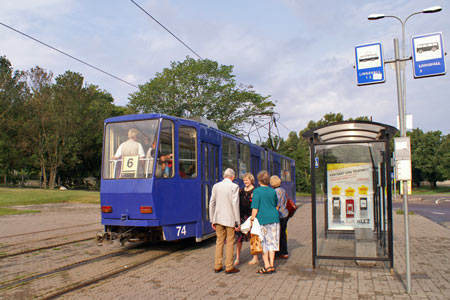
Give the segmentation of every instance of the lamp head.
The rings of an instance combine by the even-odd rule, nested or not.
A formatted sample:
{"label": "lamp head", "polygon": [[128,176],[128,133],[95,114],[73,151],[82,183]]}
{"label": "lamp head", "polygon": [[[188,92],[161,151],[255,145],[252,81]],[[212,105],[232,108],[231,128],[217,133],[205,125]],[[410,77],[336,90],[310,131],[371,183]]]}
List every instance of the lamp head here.
{"label": "lamp head", "polygon": [[442,10],[442,7],[438,6],[433,6],[428,8],[427,8],[422,11],[422,13],[434,13],[438,12]]}
{"label": "lamp head", "polygon": [[368,16],[368,20],[376,20],[384,18],[386,16],[383,14],[371,14]]}

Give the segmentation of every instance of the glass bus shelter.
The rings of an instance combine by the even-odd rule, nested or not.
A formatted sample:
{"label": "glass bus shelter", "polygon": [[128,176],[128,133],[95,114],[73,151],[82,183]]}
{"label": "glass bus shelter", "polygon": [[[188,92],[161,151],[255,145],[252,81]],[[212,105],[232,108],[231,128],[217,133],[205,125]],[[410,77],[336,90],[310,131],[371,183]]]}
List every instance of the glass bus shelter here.
{"label": "glass bus shelter", "polygon": [[365,121],[347,121],[335,123],[307,131],[302,135],[310,143],[311,167],[312,229],[312,264],[315,269],[317,260],[327,259],[340,260],[354,260],[360,265],[374,265],[378,261],[388,261],[393,269],[393,239],[392,214],[391,172],[389,140],[395,135],[397,129],[388,125]]}

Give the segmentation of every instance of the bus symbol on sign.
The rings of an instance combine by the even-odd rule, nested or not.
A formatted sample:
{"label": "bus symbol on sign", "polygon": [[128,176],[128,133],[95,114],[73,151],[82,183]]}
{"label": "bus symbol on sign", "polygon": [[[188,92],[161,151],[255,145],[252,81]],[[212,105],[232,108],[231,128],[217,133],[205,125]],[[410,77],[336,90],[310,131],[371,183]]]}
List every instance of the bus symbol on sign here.
{"label": "bus symbol on sign", "polygon": [[444,75],[446,72],[444,56],[442,33],[434,33],[418,36],[412,37],[413,68],[414,74],[414,78],[418,78],[439,75]]}
{"label": "bus symbol on sign", "polygon": [[439,49],[439,44],[436,42],[433,43],[421,44],[417,46],[416,52],[420,54],[426,51],[433,51],[433,52]]}

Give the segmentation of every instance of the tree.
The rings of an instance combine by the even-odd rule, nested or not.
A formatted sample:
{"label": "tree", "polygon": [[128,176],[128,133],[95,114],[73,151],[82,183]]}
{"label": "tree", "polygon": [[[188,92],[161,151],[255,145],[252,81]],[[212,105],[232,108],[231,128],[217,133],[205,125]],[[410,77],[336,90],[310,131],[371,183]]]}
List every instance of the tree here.
{"label": "tree", "polygon": [[53,126],[52,121],[52,113],[51,109],[52,105],[52,92],[51,87],[53,75],[52,72],[48,73],[43,69],[37,66],[36,67],[27,72],[29,83],[31,90],[31,96],[27,104],[26,116],[27,115],[25,126],[23,128],[24,136],[30,137],[26,143],[30,151],[33,155],[36,167],[39,167],[43,181],[44,188],[47,187],[47,168],[48,166],[47,157],[50,146],[52,135]]}
{"label": "tree", "polygon": [[411,134],[411,147],[412,163],[413,181],[419,187],[421,182],[425,180],[431,183],[433,187],[436,187],[436,182],[447,179],[448,171],[449,160],[448,143],[448,136],[443,138],[440,136],[442,135],[441,131],[431,131],[424,133],[419,129],[414,129]]}
{"label": "tree", "polygon": [[219,128],[230,133],[239,134],[239,130],[251,122],[253,116],[272,115],[274,104],[269,100],[269,96],[262,96],[256,93],[251,85],[237,85],[232,74],[233,67],[220,65],[216,62],[207,59],[197,60],[188,57],[182,62],[171,62],[171,68],[166,68],[147,83],[140,86],[138,91],[130,95],[129,107],[137,112],[151,113],[161,113],[181,117],[191,117],[202,116],[217,123]]}
{"label": "tree", "polygon": [[3,176],[5,185],[7,182],[7,176],[13,169],[20,169],[24,160],[24,149],[19,134],[23,121],[23,117],[24,103],[29,94],[26,84],[24,80],[25,74],[21,71],[13,71],[10,61],[6,57],[0,56],[0,172]]}
{"label": "tree", "polygon": [[89,85],[80,92],[80,98],[84,96],[83,104],[77,114],[82,119],[79,123],[73,137],[78,147],[72,147],[73,153],[64,157],[59,172],[63,183],[68,186],[78,185],[79,186],[84,184],[80,180],[84,178],[92,176],[98,178],[100,177],[103,134],[103,120],[121,111],[122,111],[113,105],[113,97],[107,91],[101,90],[96,85]]}
{"label": "tree", "polygon": [[30,109],[26,128],[27,134],[30,138],[29,145],[36,157],[44,179],[44,188],[47,184],[47,172],[49,188],[55,188],[58,171],[63,170],[62,174],[68,177],[76,173],[82,176],[94,173],[99,174],[101,155],[103,120],[111,115],[114,108],[112,96],[107,92],[99,90],[96,86],[84,85],[84,79],[81,74],[68,71],[56,78],[52,85],[52,75],[39,67],[30,70],[29,74],[32,96],[28,104]]}

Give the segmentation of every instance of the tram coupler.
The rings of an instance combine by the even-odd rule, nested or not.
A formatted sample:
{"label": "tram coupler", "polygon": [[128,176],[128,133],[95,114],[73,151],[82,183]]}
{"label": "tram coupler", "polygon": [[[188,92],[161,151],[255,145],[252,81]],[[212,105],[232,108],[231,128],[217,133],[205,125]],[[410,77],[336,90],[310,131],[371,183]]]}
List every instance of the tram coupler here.
{"label": "tram coupler", "polygon": [[97,233],[96,238],[97,244],[98,246],[102,246],[104,241],[105,241],[111,244],[115,240],[119,238],[119,236],[118,234],[114,232],[105,231],[101,231]]}

